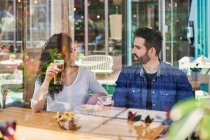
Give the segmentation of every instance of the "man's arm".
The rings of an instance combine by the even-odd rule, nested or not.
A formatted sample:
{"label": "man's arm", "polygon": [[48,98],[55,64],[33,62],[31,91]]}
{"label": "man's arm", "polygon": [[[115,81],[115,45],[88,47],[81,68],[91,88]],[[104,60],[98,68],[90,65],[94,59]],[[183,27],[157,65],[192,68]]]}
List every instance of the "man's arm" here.
{"label": "man's arm", "polygon": [[192,87],[188,80],[187,76],[183,73],[178,77],[177,78],[177,101],[183,100],[191,98],[195,97],[194,96],[193,94],[194,94],[192,91]]}
{"label": "man's arm", "polygon": [[115,91],[112,98],[113,98],[114,102],[114,106],[119,107],[128,107],[128,98],[127,85],[127,81],[126,76],[124,72],[121,72],[116,83]]}

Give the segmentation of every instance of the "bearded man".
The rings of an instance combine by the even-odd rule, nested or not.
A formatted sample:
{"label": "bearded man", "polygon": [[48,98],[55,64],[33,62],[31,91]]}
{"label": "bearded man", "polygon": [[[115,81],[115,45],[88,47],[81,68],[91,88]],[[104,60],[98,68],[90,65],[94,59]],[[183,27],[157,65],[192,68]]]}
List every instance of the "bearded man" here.
{"label": "bearded man", "polygon": [[114,94],[113,93],[114,106],[118,107],[135,108],[153,110],[165,111],[169,111],[174,104],[179,101],[188,99],[194,97],[193,95],[192,88],[185,73],[167,63],[161,61],[159,57],[160,52],[162,47],[162,36],[160,32],[152,29],[146,28],[140,28],[136,30],[132,51],[133,56],[138,60],[138,63],[127,67],[122,70],[116,82],[116,88]]}

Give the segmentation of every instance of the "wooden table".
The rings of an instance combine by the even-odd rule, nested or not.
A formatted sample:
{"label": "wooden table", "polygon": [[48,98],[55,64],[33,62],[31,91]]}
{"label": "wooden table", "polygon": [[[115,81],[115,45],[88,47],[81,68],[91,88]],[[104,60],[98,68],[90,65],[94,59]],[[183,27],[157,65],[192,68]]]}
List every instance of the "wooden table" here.
{"label": "wooden table", "polygon": [[[155,122],[150,124],[146,124],[140,121],[137,123],[132,124],[127,121],[127,111],[131,110],[135,112],[136,111],[139,113],[144,113],[144,115],[148,114],[152,114],[153,111],[147,111],[143,110],[108,107],[104,108],[101,112],[87,111],[77,111],[77,115],[79,118],[79,124],[81,127],[78,131],[64,130],[60,129],[55,119],[56,113],[51,112],[47,112],[33,113],[31,109],[28,109],[11,107],[0,111],[0,121],[5,120],[16,120],[17,124],[17,129],[15,134],[16,140],[43,140],[47,139],[54,140],[84,140],[112,140],[114,139],[119,140],[130,139],[128,140],[137,139],[154,139],[161,134],[160,133],[166,129],[166,126],[160,125],[159,120],[155,120]],[[165,112],[159,112],[155,111],[154,114],[159,115],[164,118],[165,116]]]}
{"label": "wooden table", "polygon": [[14,73],[17,68],[22,62],[22,60],[16,59],[12,60],[6,60],[0,61],[0,74],[5,73]]}

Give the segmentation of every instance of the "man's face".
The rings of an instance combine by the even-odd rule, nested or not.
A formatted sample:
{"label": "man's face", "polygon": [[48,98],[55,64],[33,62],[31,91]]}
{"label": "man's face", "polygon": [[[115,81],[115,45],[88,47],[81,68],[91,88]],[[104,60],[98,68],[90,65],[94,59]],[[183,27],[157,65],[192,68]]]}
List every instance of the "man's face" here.
{"label": "man's face", "polygon": [[133,44],[132,52],[133,56],[137,58],[140,64],[145,64],[150,61],[150,57],[148,55],[148,51],[144,45],[145,41],[145,39],[140,37],[136,37]]}

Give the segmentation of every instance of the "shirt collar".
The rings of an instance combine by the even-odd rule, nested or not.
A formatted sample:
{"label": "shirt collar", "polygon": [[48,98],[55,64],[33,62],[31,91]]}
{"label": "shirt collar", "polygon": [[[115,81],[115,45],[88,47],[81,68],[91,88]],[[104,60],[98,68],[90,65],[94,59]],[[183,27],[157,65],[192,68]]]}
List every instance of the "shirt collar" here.
{"label": "shirt collar", "polygon": [[[161,61],[160,62],[160,66],[157,72],[157,76],[163,75],[166,76],[168,75],[167,71],[167,67],[165,63]],[[144,77],[144,71],[142,65],[141,65],[137,67],[135,75],[141,74],[139,75],[143,77]]]}

